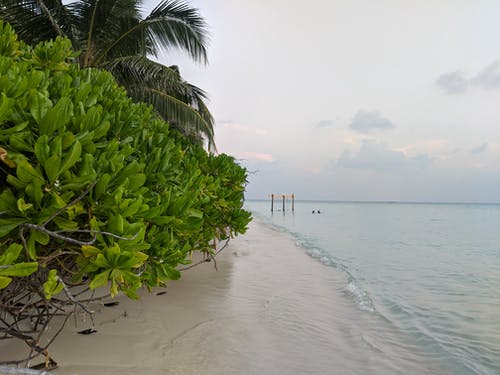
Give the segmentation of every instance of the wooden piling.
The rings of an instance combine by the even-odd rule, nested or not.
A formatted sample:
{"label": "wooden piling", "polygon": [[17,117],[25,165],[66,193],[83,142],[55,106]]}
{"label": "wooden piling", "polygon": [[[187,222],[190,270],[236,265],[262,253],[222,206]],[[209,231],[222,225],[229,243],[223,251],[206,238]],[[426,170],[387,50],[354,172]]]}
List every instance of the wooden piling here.
{"label": "wooden piling", "polygon": [[294,212],[295,206],[295,195],[293,194],[289,195],[283,194],[269,194],[268,197],[272,198],[271,199],[271,212],[274,212],[274,198],[279,199],[279,196],[281,195],[282,201],[282,208],[284,214],[286,210],[286,199],[290,197],[292,202],[291,211]]}

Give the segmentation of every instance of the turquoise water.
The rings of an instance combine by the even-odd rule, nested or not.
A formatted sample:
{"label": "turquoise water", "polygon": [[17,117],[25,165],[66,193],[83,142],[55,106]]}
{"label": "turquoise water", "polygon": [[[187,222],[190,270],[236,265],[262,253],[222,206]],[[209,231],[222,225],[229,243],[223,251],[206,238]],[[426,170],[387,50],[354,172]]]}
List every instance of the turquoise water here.
{"label": "turquoise water", "polygon": [[[247,206],[256,218],[294,237],[305,252],[344,277],[344,295],[364,314],[371,314],[381,327],[370,339],[376,342],[388,342],[414,361],[428,361],[446,373],[459,374],[500,374],[500,205],[463,204],[309,202],[295,202],[295,212],[291,213],[288,201],[285,213],[276,210],[282,206],[279,202],[274,213],[270,213],[270,201],[247,201]],[[320,209],[322,214],[312,214],[313,210]],[[422,354],[412,358],[414,350]]]}

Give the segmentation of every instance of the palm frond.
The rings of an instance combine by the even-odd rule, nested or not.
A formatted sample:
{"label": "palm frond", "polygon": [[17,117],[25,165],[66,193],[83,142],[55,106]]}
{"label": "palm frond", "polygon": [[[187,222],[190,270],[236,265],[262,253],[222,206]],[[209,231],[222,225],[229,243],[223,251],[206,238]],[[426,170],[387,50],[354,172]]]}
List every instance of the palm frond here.
{"label": "palm frond", "polygon": [[184,102],[165,92],[153,88],[149,88],[142,86],[137,87],[130,87],[128,91],[129,95],[136,100],[140,98],[139,100],[152,104],[159,115],[169,122],[172,127],[178,130],[185,135],[195,134],[201,134],[205,137],[210,149],[215,149],[213,126],[205,121],[205,119],[192,107]]}
{"label": "palm frond", "polygon": [[0,10],[0,18],[10,23],[14,28],[18,34],[19,38],[30,44],[35,44],[41,41],[55,38],[57,36],[66,36],[71,40],[75,49],[79,49],[74,37],[74,20],[71,14],[61,0],[3,0]]}
{"label": "palm frond", "polygon": [[107,58],[108,54],[113,54],[113,50],[120,49],[125,45],[130,44],[131,39],[139,37],[145,38],[150,48],[148,52],[154,56],[158,56],[160,51],[170,51],[173,47],[187,52],[195,61],[207,63],[207,30],[205,22],[196,9],[190,8],[185,2],[176,0],[165,0],[158,5],[146,18],[135,25],[127,29],[111,43],[103,49],[95,59],[96,63],[100,63]]}

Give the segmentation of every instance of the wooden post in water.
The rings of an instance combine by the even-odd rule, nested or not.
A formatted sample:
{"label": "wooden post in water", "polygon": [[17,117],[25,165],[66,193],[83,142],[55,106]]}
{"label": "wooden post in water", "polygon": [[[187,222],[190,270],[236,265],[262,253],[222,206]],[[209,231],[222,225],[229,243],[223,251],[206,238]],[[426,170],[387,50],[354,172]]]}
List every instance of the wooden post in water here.
{"label": "wooden post in water", "polygon": [[282,201],[282,209],[284,214],[286,210],[286,199],[290,197],[292,201],[292,205],[291,209],[293,213],[294,212],[295,204],[295,196],[294,194],[288,195],[285,194],[269,194],[268,197],[271,197],[271,212],[274,212],[274,198],[279,199],[279,196],[281,195]]}

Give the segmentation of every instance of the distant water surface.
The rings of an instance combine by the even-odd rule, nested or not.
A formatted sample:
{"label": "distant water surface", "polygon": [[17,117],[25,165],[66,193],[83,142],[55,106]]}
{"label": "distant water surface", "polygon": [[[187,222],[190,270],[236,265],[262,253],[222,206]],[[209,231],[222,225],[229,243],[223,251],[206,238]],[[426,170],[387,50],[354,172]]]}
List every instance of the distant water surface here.
{"label": "distant water surface", "polygon": [[256,218],[294,237],[299,245],[311,256],[345,278],[344,296],[364,314],[371,314],[381,327],[366,335],[366,343],[377,349],[377,345],[393,345],[398,354],[415,361],[426,361],[448,374],[500,374],[500,205],[470,204],[361,203],[327,202],[295,202],[295,212],[291,212],[290,202],[286,202],[285,214],[280,201],[275,206],[275,212],[270,213],[270,201],[248,201],[246,204]]}

